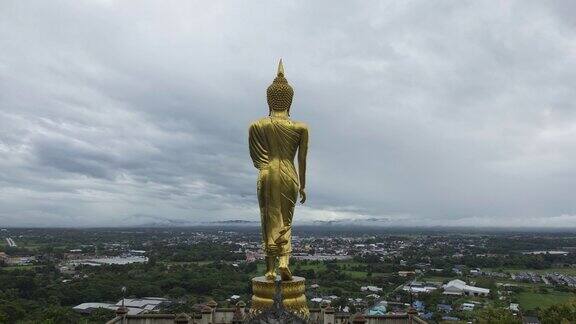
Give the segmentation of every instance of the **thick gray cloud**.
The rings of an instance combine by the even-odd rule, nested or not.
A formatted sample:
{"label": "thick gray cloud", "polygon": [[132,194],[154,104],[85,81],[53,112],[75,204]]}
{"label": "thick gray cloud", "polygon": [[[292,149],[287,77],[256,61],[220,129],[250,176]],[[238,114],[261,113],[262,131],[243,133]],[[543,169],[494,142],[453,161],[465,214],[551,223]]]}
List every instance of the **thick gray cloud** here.
{"label": "thick gray cloud", "polygon": [[102,1],[11,1],[0,4],[0,226],[183,224],[231,220],[258,220],[255,193],[255,173],[247,152],[247,125],[267,113],[265,89],[273,78],[278,58],[284,57],[288,78],[296,90],[292,116],[308,123],[312,130],[309,168],[309,205],[297,209],[297,223],[324,221],[352,221],[385,225],[571,226],[576,226],[576,90],[576,7],[572,1],[423,1],[335,2],[285,1],[280,2]]}

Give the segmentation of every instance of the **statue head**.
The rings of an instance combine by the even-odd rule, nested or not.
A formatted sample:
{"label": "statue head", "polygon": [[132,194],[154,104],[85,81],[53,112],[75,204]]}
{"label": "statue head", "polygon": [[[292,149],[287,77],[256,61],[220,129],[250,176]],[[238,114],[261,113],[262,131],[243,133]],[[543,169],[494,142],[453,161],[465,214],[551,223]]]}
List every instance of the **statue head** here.
{"label": "statue head", "polygon": [[292,87],[289,85],[287,80],[284,76],[284,69],[282,59],[280,59],[277,75],[273,82],[267,89],[267,100],[270,112],[275,111],[282,111],[287,110],[289,116],[289,112],[293,97],[294,92]]}

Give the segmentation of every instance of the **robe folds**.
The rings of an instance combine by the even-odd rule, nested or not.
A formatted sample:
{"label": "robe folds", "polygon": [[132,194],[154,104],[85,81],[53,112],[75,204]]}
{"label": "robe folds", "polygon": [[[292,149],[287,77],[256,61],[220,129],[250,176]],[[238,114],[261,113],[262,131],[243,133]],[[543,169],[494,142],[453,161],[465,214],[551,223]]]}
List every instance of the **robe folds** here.
{"label": "robe folds", "polygon": [[302,145],[307,145],[307,129],[305,125],[286,118],[272,117],[266,117],[252,123],[249,129],[249,142],[250,154],[255,167],[259,170],[257,186],[257,192],[260,210],[263,248],[267,256],[278,256],[290,254],[292,250],[291,239],[292,222],[295,204],[298,198],[299,186],[298,176],[294,164],[294,159],[298,148]]}

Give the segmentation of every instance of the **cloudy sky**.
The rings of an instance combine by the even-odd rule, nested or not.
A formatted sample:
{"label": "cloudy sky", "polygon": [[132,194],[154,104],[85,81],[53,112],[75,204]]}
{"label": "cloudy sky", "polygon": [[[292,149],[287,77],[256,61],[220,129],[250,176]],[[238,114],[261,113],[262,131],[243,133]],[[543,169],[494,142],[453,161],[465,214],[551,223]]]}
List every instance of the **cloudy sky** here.
{"label": "cloudy sky", "polygon": [[295,223],[350,222],[379,225],[520,226],[576,227],[576,1],[379,1],[369,2],[297,1],[36,1],[4,0],[0,6],[0,226],[110,226],[152,224],[195,224],[232,220],[259,221],[254,185],[257,177],[247,150],[247,127],[251,121],[267,114],[265,90],[273,78],[279,57],[284,59],[287,77],[295,89],[292,118],[307,122],[311,129],[307,205],[297,208]]}

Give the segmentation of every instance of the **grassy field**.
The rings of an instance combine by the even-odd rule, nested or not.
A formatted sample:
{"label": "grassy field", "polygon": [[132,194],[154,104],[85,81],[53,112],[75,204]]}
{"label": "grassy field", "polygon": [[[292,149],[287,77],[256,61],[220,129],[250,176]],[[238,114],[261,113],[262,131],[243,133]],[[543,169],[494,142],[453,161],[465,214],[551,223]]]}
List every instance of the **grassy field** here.
{"label": "grassy field", "polygon": [[337,262],[340,267],[348,267],[361,266],[366,266],[366,264],[359,262],[358,262],[351,260],[342,260]]}
{"label": "grassy field", "polygon": [[190,265],[205,265],[214,263],[214,261],[161,261],[160,263],[168,265],[175,265],[179,266]]}
{"label": "grassy field", "polygon": [[[291,268],[298,266],[300,268],[306,270],[323,271],[327,268],[325,262],[317,262],[319,263],[308,262],[305,264],[296,260],[290,260]],[[362,271],[358,271],[348,270],[355,266],[361,266],[366,264],[359,263],[351,260],[343,260],[336,262],[340,268],[354,276],[355,275],[360,275],[360,273],[367,273]],[[258,261],[258,271],[264,271],[265,266],[263,261]]]}
{"label": "grassy field", "polygon": [[522,282],[510,280],[496,280],[497,284],[508,284],[519,287],[523,287],[529,289],[537,289],[541,287],[547,287],[545,284],[541,283],[534,283]]}
{"label": "grassy field", "polygon": [[306,270],[322,271],[326,270],[326,266],[324,263],[314,264],[304,264],[300,263],[298,264],[301,269]]}
{"label": "grassy field", "polygon": [[545,294],[534,292],[522,292],[517,295],[518,300],[521,307],[525,310],[531,310],[537,308],[546,308],[553,305],[563,303],[574,297],[574,295],[567,292],[551,291]]}
{"label": "grassy field", "polygon": [[418,279],[419,281],[432,282],[446,282],[455,279],[456,277],[435,276],[434,276],[424,276]]}
{"label": "grassy field", "polygon": [[[367,272],[359,271],[352,271],[344,270],[343,272],[349,275],[350,275],[351,278],[356,279],[365,279],[367,276]],[[374,275],[376,275],[375,273]]]}
{"label": "grassy field", "polygon": [[[362,265],[361,263],[356,262],[349,260],[339,261],[337,263],[342,272],[347,274],[353,279],[366,279],[368,274],[366,271],[348,270],[355,266]],[[306,270],[313,270],[317,272],[321,271],[325,271],[327,268],[325,262],[315,263],[310,263],[304,264],[297,261],[293,263],[291,269],[294,269],[296,266],[301,269]],[[259,261],[257,265],[257,273],[263,273],[265,269],[265,265],[263,261]],[[371,274],[374,276],[389,275],[383,273],[375,273]]]}

